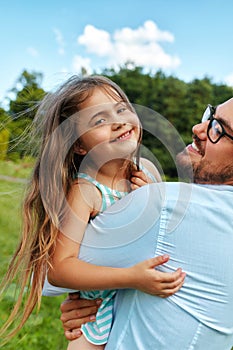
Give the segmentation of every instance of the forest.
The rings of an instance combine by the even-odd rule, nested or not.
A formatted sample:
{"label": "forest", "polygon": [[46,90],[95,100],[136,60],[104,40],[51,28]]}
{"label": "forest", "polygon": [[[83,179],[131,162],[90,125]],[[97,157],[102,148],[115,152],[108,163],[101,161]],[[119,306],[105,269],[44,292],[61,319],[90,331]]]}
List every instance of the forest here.
{"label": "forest", "polygon": [[[200,121],[207,104],[217,105],[233,96],[233,88],[223,84],[214,83],[209,76],[202,79],[195,79],[190,82],[185,82],[174,76],[169,76],[160,71],[153,73],[144,73],[143,68],[127,63],[117,70],[111,69],[104,69],[100,74],[108,77],[118,84],[126,93],[136,108],[140,118],[140,111],[143,111],[142,123],[143,129],[142,153],[147,153],[149,158],[160,167],[166,179],[177,179],[177,172],[175,162],[175,154],[186,144],[191,142],[192,126]],[[47,92],[42,88],[43,76],[41,72],[23,70],[11,91],[12,98],[8,98],[9,109],[0,108],[0,159],[16,161],[28,157],[33,157],[35,153],[34,141],[31,136],[30,129],[39,102]],[[87,74],[83,68],[81,75]]]}

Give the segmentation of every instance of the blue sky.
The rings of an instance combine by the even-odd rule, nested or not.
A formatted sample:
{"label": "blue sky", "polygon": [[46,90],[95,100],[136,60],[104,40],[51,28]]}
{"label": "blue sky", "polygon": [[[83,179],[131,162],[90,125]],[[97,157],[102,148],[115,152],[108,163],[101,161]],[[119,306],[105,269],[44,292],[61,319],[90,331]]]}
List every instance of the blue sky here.
{"label": "blue sky", "polygon": [[186,81],[190,81],[195,78],[211,77],[214,83],[226,83],[233,86],[233,0],[119,0],[115,1],[105,0],[44,0],[36,1],[0,0],[0,43],[1,47],[0,66],[0,101],[4,107],[3,101],[9,89],[15,86],[15,82],[24,69],[43,73],[43,88],[48,91],[72,74],[79,73],[82,66],[86,68],[89,73],[108,67],[117,67],[126,60],[131,60],[151,71],[161,69],[167,74],[171,74]]}

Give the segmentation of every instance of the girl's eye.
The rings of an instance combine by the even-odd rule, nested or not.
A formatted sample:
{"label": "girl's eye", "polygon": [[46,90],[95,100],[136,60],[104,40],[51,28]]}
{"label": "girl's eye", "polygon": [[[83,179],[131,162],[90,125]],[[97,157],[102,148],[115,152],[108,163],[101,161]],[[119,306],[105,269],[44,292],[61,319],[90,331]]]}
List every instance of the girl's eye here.
{"label": "girl's eye", "polygon": [[94,125],[96,126],[101,124],[105,122],[105,119],[104,118],[100,118],[102,119],[97,119],[99,120],[95,121]]}
{"label": "girl's eye", "polygon": [[121,113],[127,110],[126,106],[122,105],[117,109],[117,113]]}
{"label": "girl's eye", "polygon": [[126,109],[127,108],[123,107],[119,109],[118,108],[118,113],[121,113],[125,111]]}

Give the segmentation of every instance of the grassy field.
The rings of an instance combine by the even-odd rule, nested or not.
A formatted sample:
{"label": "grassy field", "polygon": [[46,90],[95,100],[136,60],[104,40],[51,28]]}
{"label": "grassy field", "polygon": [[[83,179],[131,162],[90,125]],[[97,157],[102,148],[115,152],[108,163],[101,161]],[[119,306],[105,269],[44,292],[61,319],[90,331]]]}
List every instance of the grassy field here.
{"label": "grassy field", "polygon": [[[43,297],[41,309],[38,314],[34,313],[30,318],[20,333],[16,336],[6,345],[2,347],[5,350],[13,350],[17,349],[24,350],[62,350],[67,348],[67,342],[63,335],[61,323],[59,319],[60,315],[59,306],[64,297],[54,297],[56,298]],[[22,199],[24,188],[24,184],[20,182],[0,180],[0,254],[1,258],[0,271],[0,280],[6,270],[14,249],[16,248],[20,231],[20,206]],[[24,178],[30,173],[30,163],[15,164],[10,162],[0,162],[0,174],[16,177],[19,179]],[[8,293],[1,302],[0,305],[0,324],[7,316],[14,303],[14,299],[10,289]]]}

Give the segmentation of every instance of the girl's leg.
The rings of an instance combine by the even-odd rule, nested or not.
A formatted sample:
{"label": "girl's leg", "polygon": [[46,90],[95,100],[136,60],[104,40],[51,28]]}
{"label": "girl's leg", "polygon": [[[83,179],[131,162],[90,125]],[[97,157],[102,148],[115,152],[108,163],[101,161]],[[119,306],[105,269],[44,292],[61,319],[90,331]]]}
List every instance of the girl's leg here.
{"label": "girl's leg", "polygon": [[67,350],[104,350],[105,346],[103,345],[95,345],[91,343],[89,343],[83,335],[77,339],[74,340],[69,342],[69,344]]}

